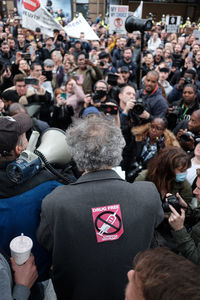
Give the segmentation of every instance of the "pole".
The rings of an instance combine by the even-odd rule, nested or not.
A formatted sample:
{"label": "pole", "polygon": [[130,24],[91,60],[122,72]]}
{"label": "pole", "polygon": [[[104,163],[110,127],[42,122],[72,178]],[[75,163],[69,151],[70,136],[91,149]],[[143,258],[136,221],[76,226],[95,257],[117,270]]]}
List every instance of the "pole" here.
{"label": "pole", "polygon": [[141,47],[140,62],[139,77],[139,82],[138,86],[140,90],[141,89],[142,83],[142,72],[143,58],[144,42],[144,31],[142,31],[141,34]]}

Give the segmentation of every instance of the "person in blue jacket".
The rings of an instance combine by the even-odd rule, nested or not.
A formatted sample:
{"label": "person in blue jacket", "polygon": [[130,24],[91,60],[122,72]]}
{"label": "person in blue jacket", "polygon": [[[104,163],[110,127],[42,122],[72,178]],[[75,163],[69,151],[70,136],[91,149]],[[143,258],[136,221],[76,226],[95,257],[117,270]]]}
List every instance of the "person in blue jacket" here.
{"label": "person in blue jacket", "polygon": [[38,244],[36,237],[36,230],[39,224],[40,218],[40,210],[42,201],[45,196],[50,193],[53,189],[61,184],[55,180],[55,177],[45,170],[42,170],[36,175],[24,182],[19,184],[13,182],[7,177],[6,168],[8,164],[14,161],[19,157],[21,152],[26,149],[28,143],[25,133],[31,128],[32,124],[31,118],[27,114],[21,113],[10,117],[0,117],[0,212],[1,216],[0,221],[0,247],[9,257],[10,255],[9,244],[11,240],[22,233],[32,239],[33,243],[33,247],[32,251],[34,255],[37,268],[38,268],[39,280],[45,280],[48,275],[47,271],[50,265],[50,261],[46,251]]}

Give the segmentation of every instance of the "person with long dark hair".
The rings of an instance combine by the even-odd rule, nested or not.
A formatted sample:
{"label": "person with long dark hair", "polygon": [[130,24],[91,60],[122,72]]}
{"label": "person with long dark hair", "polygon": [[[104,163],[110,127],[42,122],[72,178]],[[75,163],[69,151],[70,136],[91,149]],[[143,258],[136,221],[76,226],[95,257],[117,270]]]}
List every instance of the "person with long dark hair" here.
{"label": "person with long dark hair", "polygon": [[182,198],[188,203],[190,203],[192,199],[192,190],[190,185],[186,179],[187,174],[187,170],[191,164],[190,159],[186,152],[182,148],[174,147],[169,147],[163,149],[155,156],[151,159],[147,166],[147,170],[141,172],[139,176],[136,179],[136,181],[140,181],[144,180],[153,182],[156,186],[161,196],[161,198],[163,201],[168,193],[174,194],[179,193]]}

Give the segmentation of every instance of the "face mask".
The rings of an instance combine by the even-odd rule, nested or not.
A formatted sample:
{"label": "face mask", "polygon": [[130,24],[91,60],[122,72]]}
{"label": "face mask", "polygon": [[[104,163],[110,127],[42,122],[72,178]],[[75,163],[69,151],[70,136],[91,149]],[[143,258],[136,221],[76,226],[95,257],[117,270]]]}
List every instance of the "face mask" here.
{"label": "face mask", "polygon": [[188,172],[182,172],[184,173],[180,173],[176,174],[176,182],[182,182],[186,179],[187,173]]}
{"label": "face mask", "polygon": [[96,89],[95,94],[99,96],[100,100],[101,99],[105,96],[107,95],[107,91],[101,90],[97,90]]}

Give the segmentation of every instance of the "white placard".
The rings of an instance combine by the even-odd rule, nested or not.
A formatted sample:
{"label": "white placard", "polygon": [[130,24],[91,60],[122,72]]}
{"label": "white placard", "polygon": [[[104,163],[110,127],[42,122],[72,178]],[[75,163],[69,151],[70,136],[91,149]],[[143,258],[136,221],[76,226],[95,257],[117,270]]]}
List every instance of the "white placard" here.
{"label": "white placard", "polygon": [[171,16],[167,15],[166,18],[166,25],[165,29],[167,33],[178,33],[179,27],[180,26],[181,16]]}
{"label": "white placard", "polygon": [[129,7],[128,6],[114,5],[110,5],[109,23],[109,32],[111,35],[114,31],[120,34],[126,34],[125,23],[127,17],[129,12],[128,11]]}

